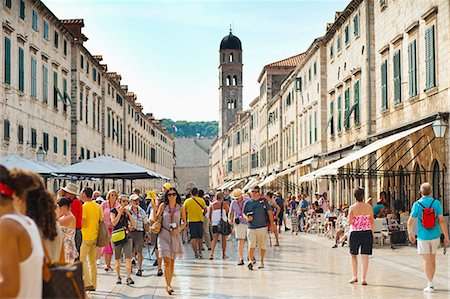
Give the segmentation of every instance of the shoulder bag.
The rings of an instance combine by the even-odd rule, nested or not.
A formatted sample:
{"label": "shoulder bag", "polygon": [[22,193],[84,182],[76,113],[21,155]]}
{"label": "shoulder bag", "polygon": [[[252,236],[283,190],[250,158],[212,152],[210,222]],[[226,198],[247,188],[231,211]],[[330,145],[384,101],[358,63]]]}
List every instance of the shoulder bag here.
{"label": "shoulder bag", "polygon": [[66,263],[62,261],[58,262],[52,262],[49,255],[48,251],[44,242],[42,242],[45,255],[43,267],[43,281],[42,298],[73,298],[84,299],[84,284],[82,276],[82,265],[79,261],[72,263]]}
{"label": "shoulder bag", "polygon": [[218,233],[222,234],[223,235],[230,235],[232,231],[232,227],[231,226],[228,222],[223,220],[223,202],[222,200],[220,211],[220,220],[218,226]]}
{"label": "shoulder bag", "polygon": [[103,247],[107,246],[110,242],[111,241],[111,237],[104,221],[105,220],[101,218],[102,212],[99,207],[100,216],[99,220],[98,235],[98,236],[96,244],[97,247]]}
{"label": "shoulder bag", "polygon": [[[152,225],[150,228],[151,232],[154,234],[158,235],[160,232],[162,227],[163,217],[165,207],[163,207],[162,212],[161,214],[156,216],[156,220]],[[163,203],[162,205],[164,205]]]}
{"label": "shoulder bag", "polygon": [[205,208],[193,197],[191,198],[201,207],[203,211],[203,215],[206,215],[207,211],[207,208]]}

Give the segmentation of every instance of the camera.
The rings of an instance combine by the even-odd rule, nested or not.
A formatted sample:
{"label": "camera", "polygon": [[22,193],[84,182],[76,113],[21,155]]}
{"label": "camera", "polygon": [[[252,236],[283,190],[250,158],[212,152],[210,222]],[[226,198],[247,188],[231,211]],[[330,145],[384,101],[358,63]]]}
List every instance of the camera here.
{"label": "camera", "polygon": [[253,216],[255,214],[253,213],[255,212],[251,211],[246,213],[247,217],[249,216]]}
{"label": "camera", "polygon": [[170,231],[172,231],[176,229],[177,229],[177,224],[175,223],[170,223],[169,228]]}
{"label": "camera", "polygon": [[235,220],[235,224],[238,225],[240,224],[240,222],[239,218],[236,218]]}

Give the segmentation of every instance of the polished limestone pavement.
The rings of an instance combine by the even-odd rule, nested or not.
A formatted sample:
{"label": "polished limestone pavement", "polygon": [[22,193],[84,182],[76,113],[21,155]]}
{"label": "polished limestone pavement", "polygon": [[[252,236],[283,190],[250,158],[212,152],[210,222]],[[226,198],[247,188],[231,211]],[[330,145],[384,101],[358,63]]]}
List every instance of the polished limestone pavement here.
{"label": "polished limestone pavement", "polygon": [[[98,291],[89,293],[90,298],[254,298],[262,299],[267,298],[450,298],[450,254],[444,255],[441,248],[438,253],[435,283],[436,291],[432,294],[424,294],[422,290],[426,282],[422,269],[422,261],[413,247],[404,247],[394,250],[387,247],[375,249],[370,261],[368,280],[369,285],[349,284],[348,281],[351,277],[350,258],[347,247],[331,248],[332,242],[324,237],[303,234],[295,235],[283,232],[280,239],[281,247],[268,247],[265,269],[257,269],[258,263],[252,272],[245,266],[237,266],[236,241],[228,241],[227,252],[230,258],[226,260],[221,259],[220,242],[216,251],[216,260],[208,260],[210,251],[204,251],[204,260],[194,259],[191,247],[186,245],[186,259],[177,260],[175,266],[175,274],[172,285],[175,291],[171,297],[166,293],[164,277],[156,277],[156,267],[151,267],[152,262],[146,259],[142,278],[132,275],[136,285],[115,285],[115,274],[104,272],[103,265],[99,266]],[[125,282],[124,268],[122,266],[122,281]]]}

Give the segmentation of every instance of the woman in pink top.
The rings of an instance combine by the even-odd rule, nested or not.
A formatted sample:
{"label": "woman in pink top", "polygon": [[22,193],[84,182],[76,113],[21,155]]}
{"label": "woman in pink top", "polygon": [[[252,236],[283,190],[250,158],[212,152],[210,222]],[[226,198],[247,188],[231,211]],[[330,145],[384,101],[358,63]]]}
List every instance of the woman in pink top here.
{"label": "woman in pink top", "polygon": [[[106,200],[101,206],[104,214],[104,221],[106,226],[111,234],[112,234],[113,227],[110,216],[110,211],[118,206],[117,198],[118,200],[118,194],[116,190],[112,189],[107,193]],[[104,257],[105,263],[105,271],[112,271],[111,264],[112,257],[113,253],[112,245],[111,242],[101,250]]]}
{"label": "woman in pink top", "polygon": [[374,218],[372,206],[364,202],[364,189],[359,187],[355,189],[354,194],[356,201],[349,209],[349,218],[348,223],[350,226],[350,234],[349,243],[352,260],[352,266],[353,278],[348,282],[353,283],[358,282],[358,261],[357,257],[359,253],[361,253],[362,267],[362,285],[367,285],[366,278],[368,269],[369,257],[372,253],[373,237],[373,226]]}

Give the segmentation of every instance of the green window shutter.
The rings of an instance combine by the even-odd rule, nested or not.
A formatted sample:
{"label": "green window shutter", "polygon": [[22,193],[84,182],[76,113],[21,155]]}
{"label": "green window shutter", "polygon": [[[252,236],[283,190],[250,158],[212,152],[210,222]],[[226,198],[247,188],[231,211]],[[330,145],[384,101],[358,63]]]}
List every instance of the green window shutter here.
{"label": "green window shutter", "polygon": [[349,28],[348,24],[345,28],[344,32],[345,34],[345,44],[347,45],[349,42]]}
{"label": "green window shutter", "polygon": [[310,114],[309,117],[309,144],[312,144],[312,114]]}
{"label": "green window shutter", "polygon": [[58,139],[55,135],[54,137],[53,144],[53,151],[55,154],[58,153]]}
{"label": "green window shutter", "polygon": [[337,41],[337,52],[340,52],[341,50],[341,36],[338,36]]}
{"label": "green window shutter", "polygon": [[317,117],[317,111],[315,111],[314,114],[314,141],[317,142],[318,138]]}
{"label": "green window shutter", "polygon": [[359,34],[359,16],[357,13],[354,17],[353,21],[354,27],[354,36],[358,36]]}
{"label": "green window shutter", "polygon": [[354,87],[354,122],[357,126],[358,125],[360,124],[360,82],[359,80],[355,82]]}
{"label": "green window shutter", "polygon": [[433,25],[426,30],[425,35],[425,51],[426,73],[426,89],[428,89],[432,88],[436,86],[435,69],[435,44],[434,25]]}
{"label": "green window shutter", "polygon": [[333,136],[335,135],[334,126],[334,101],[331,101],[330,104],[330,135]]}
{"label": "green window shutter", "polygon": [[394,103],[397,104],[401,102],[401,61],[400,50],[399,50],[394,54],[393,58],[393,62],[394,80]]}
{"label": "green window shutter", "polygon": [[57,109],[58,107],[58,96],[57,92],[58,84],[58,75],[56,71],[54,71],[53,74],[53,100],[54,108]]}
{"label": "green window shutter", "polygon": [[345,104],[344,119],[344,126],[347,131],[350,127],[350,119],[349,121],[350,115],[350,88],[347,88],[345,91],[344,95],[345,99],[344,106]]}
{"label": "green window shutter", "polygon": [[18,56],[18,67],[19,71],[18,75],[19,85],[19,90],[23,92],[24,90],[24,52],[23,48],[19,47]]}
{"label": "green window shutter", "polygon": [[337,109],[338,117],[337,129],[339,133],[340,132],[342,131],[342,111],[341,113],[342,107],[342,99],[340,94],[338,97]]}
{"label": "green window shutter", "polygon": [[67,156],[67,141],[65,138],[63,141],[63,155],[66,156]]}
{"label": "green window shutter", "polygon": [[80,121],[84,120],[83,119],[83,92],[80,92],[79,105],[79,113]]}
{"label": "green window shutter", "polygon": [[9,38],[5,37],[5,64],[4,77],[5,75],[4,82],[7,84],[11,84],[11,43]]}
{"label": "green window shutter", "polygon": [[387,76],[387,60],[385,60],[382,62],[381,69],[381,86],[382,110],[384,110],[388,109],[388,103]]}
{"label": "green window shutter", "polygon": [[25,0],[20,0],[20,18],[23,20],[25,20]]}
{"label": "green window shutter", "polygon": [[36,86],[37,82],[36,83],[37,64],[36,60],[33,56],[31,59],[31,96],[35,98],[37,97],[37,90]]}
{"label": "green window shutter", "polygon": [[110,112],[108,112],[107,119],[107,135],[109,139],[111,136],[111,119]]}
{"label": "green window shutter", "polygon": [[408,70],[409,76],[409,97],[413,97],[417,95],[417,69],[416,48],[416,40],[413,40],[408,46],[408,60],[409,68],[408,66],[409,72]]}
{"label": "green window shutter", "polygon": [[43,65],[43,103],[47,104],[48,102],[48,69],[46,65]]}

